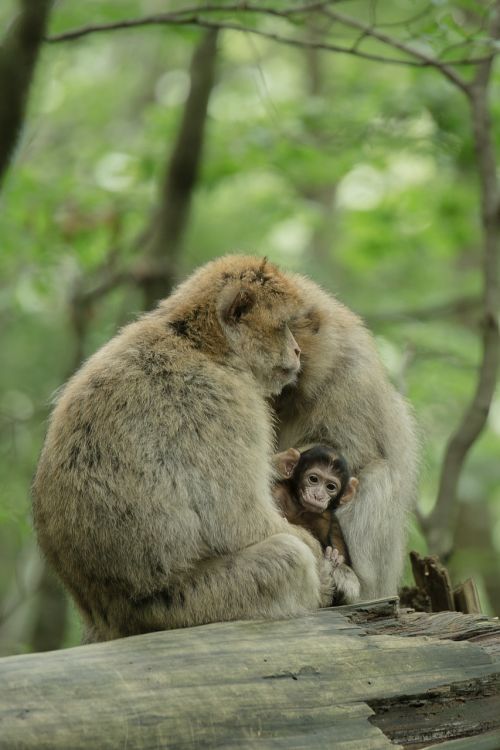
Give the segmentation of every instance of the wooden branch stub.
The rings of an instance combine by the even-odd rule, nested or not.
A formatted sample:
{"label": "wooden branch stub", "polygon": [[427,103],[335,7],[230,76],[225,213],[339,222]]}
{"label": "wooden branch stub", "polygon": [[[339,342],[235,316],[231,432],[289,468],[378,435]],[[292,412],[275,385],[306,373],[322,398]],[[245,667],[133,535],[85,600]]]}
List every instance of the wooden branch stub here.
{"label": "wooden branch stub", "polygon": [[416,587],[412,588],[406,587],[400,593],[402,605],[411,607],[419,611],[433,612],[450,611],[457,611],[466,614],[481,614],[481,606],[478,592],[474,581],[470,578],[453,589],[448,571],[437,556],[422,557],[417,551],[410,551],[410,559]]}
{"label": "wooden branch stub", "polygon": [[411,551],[410,556],[413,574],[418,587],[426,593],[430,600],[432,612],[445,611],[455,611],[455,606],[454,597],[450,578],[447,569],[443,566],[438,557],[434,556],[422,557],[417,551]]}
{"label": "wooden branch stub", "polygon": [[454,597],[454,602],[456,611],[464,613],[477,614],[481,614],[481,608],[478,591],[475,582],[470,578],[456,588],[453,593]]}

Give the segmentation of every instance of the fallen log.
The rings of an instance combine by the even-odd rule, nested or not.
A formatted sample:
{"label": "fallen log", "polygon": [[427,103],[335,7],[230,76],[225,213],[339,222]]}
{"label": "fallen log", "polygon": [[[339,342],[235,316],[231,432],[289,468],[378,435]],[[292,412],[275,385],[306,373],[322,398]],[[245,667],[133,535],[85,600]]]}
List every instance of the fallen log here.
{"label": "fallen log", "polygon": [[47,750],[175,748],[326,748],[358,750],[364,748],[427,747],[444,740],[467,741],[456,748],[500,748],[500,624],[496,619],[450,612],[431,614],[398,609],[396,598],[323,610],[295,619],[276,622],[234,622],[161,632],[55,652],[10,657],[0,660],[0,749]]}

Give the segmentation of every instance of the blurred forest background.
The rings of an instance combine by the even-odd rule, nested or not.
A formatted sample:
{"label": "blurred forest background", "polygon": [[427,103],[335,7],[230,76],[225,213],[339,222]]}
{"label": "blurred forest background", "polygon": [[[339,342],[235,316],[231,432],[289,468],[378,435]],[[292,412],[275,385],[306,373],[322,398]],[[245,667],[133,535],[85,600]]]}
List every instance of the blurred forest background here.
{"label": "blurred forest background", "polygon": [[[498,365],[498,189],[495,174],[500,132],[500,74],[493,64],[500,34],[499,2],[394,0],[200,2],[197,8],[163,0],[2,0],[0,11],[0,642],[1,654],[78,644],[79,620],[38,556],[31,525],[29,488],[44,434],[52,395],[79,363],[198,264],[229,251],[255,252],[316,279],[367,320],[393,381],[415,406],[424,452],[419,514],[411,526],[410,547],[444,555],[455,583],[471,575],[477,582],[484,611],[500,614],[500,397],[493,395]],[[115,28],[125,19],[138,19],[137,28]],[[91,25],[82,32],[57,40],[60,34]]]}

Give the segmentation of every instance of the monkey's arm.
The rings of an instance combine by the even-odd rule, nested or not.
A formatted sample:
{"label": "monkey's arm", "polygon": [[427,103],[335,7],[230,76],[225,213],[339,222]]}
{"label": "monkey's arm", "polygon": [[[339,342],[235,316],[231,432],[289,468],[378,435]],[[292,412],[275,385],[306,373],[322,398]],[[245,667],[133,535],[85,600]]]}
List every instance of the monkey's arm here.
{"label": "monkey's arm", "polygon": [[333,513],[331,520],[328,537],[328,546],[330,546],[337,549],[344,559],[347,564],[350,565],[350,558],[347,546],[345,542],[341,527],[339,521]]}

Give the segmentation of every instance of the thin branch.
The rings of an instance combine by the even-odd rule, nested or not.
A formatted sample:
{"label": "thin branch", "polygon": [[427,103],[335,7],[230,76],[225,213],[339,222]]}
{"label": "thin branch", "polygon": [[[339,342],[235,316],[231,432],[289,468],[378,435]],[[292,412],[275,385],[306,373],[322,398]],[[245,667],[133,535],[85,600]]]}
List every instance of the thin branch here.
{"label": "thin branch", "polygon": [[84,288],[76,290],[73,298],[80,304],[85,304],[89,305],[94,303],[118,287],[128,283],[132,283],[135,281],[133,271],[125,270],[113,271],[107,273],[103,273],[101,277],[93,284],[89,284]]}
{"label": "thin branch", "polygon": [[[489,40],[479,40],[472,34],[467,38],[455,43],[448,46],[440,50],[439,55],[439,60],[444,60],[445,57],[452,52],[455,52],[460,49],[465,47],[465,48],[476,45],[485,45]],[[478,61],[483,62],[490,58],[486,55]]]}
{"label": "thin branch", "polygon": [[198,25],[199,20],[198,13],[228,13],[235,12],[268,15],[288,19],[295,16],[319,10],[330,3],[330,0],[324,0],[314,3],[308,3],[292,8],[279,9],[240,2],[229,4],[195,5],[169,12],[152,14],[141,17],[100,24],[91,24],[46,38],[48,42],[71,41],[93,33],[97,33],[152,25],[191,24]]}
{"label": "thin branch", "polygon": [[437,58],[420,50],[413,45],[409,44],[376,29],[375,27],[367,25],[349,16],[324,8],[321,12],[327,17],[343,25],[356,30],[360,32],[366,36],[370,37],[419,61],[421,66],[433,67],[441,71],[441,73],[464,92],[468,92],[468,83],[450,66],[464,63],[457,61],[451,61],[444,63]]}
{"label": "thin branch", "polygon": [[[155,25],[194,26],[208,29],[244,32],[265,38],[283,44],[299,48],[314,49],[345,54],[376,62],[420,68],[425,67],[434,67],[439,69],[456,85],[466,91],[467,83],[450,66],[475,65],[486,58],[452,60],[445,63],[410,46],[347,17],[326,9],[326,5],[332,4],[328,1],[280,10],[252,5],[248,3],[222,6],[197,6],[169,13],[153,15],[102,24],[91,24],[48,37],[46,41],[52,43],[75,40],[90,34]],[[368,53],[358,50],[355,45],[348,47],[321,41],[295,38],[276,33],[249,27],[231,21],[209,20],[201,14],[219,13],[223,11],[228,12],[268,15],[288,20],[293,16],[314,11],[322,12],[331,18],[367,34],[365,35],[379,40],[413,58],[407,59]]]}
{"label": "thin branch", "polygon": [[429,3],[420,11],[412,16],[397,21],[385,22],[377,24],[379,28],[388,28],[403,27],[408,29],[412,24],[429,14],[433,7],[433,3]]}
{"label": "thin branch", "polygon": [[[476,75],[472,85],[479,93],[484,92],[488,86],[495,57],[497,53],[494,48],[487,57],[480,62],[476,71]],[[495,2],[495,9],[491,25],[490,34],[490,38],[497,43],[500,38],[500,2]]]}

